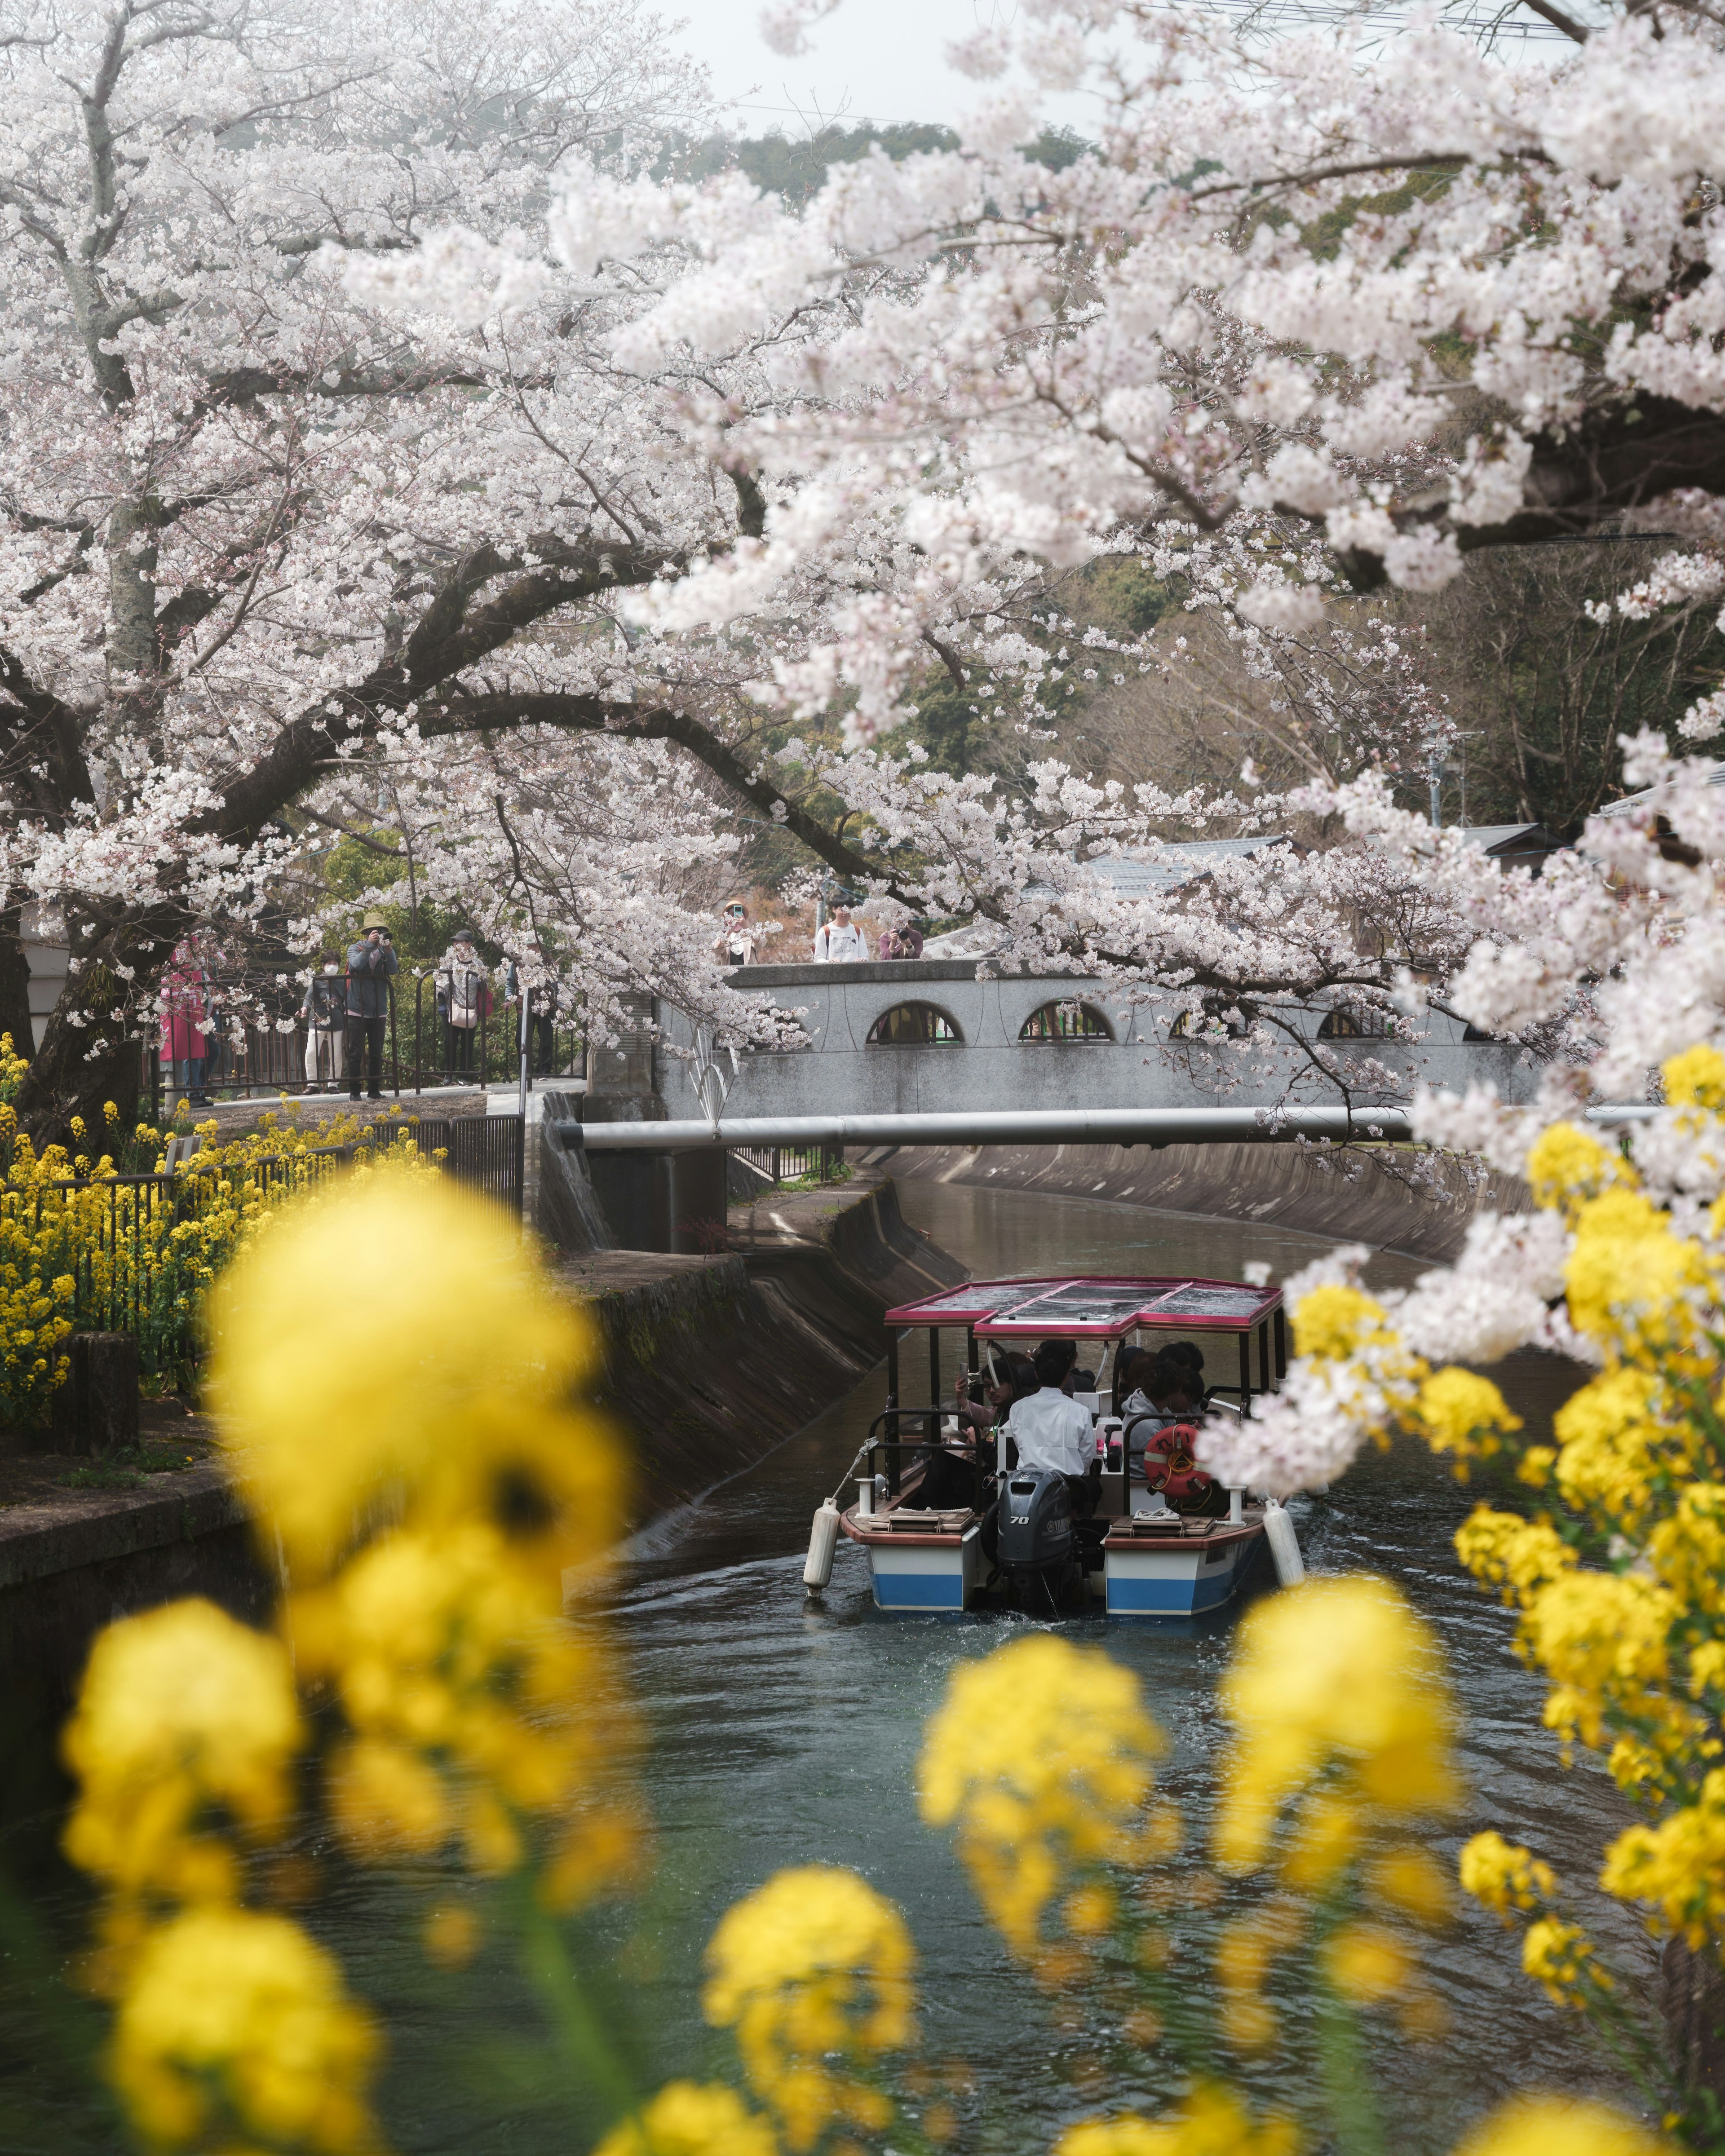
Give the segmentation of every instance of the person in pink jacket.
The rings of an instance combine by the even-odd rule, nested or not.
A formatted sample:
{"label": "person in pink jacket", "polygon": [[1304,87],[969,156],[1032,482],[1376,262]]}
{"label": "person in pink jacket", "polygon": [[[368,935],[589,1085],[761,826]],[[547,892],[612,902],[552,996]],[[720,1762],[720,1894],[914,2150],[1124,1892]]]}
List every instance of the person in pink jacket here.
{"label": "person in pink jacket", "polygon": [[170,1061],[172,1081],[190,1105],[201,1107],[212,1105],[203,1088],[208,1047],[204,1028],[208,1022],[207,980],[192,951],[183,943],[176,947],[172,965],[162,978],[162,991],[163,1009],[161,1050]]}

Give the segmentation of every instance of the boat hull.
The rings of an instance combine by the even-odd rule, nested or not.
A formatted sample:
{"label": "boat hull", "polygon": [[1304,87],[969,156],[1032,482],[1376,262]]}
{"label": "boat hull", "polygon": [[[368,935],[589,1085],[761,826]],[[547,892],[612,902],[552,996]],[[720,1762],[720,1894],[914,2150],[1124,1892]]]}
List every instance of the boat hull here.
{"label": "boat hull", "polygon": [[1255,1524],[1207,1536],[1158,1538],[1110,1537],[1104,1547],[1104,1603],[1109,1618],[1134,1620],[1192,1617],[1222,1607],[1236,1594],[1266,1543],[1262,1525]]}
{"label": "boat hull", "polygon": [[960,1614],[968,1606],[983,1573],[979,1525],[973,1522],[960,1533],[949,1535],[861,1534],[870,1562],[874,1601],[879,1609],[895,1614]]}
{"label": "boat hull", "polygon": [[[1167,1535],[1116,1530],[1103,1545],[1101,1570],[1088,1574],[1091,1598],[1109,1618],[1139,1621],[1194,1617],[1225,1605],[1239,1591],[1266,1543],[1260,1515],[1245,1522],[1193,1522]],[[972,1606],[988,1580],[988,1567],[981,1550],[980,1523],[973,1517],[962,1528],[943,1532],[911,1532],[882,1527],[852,1511],[841,1521],[846,1536],[864,1546],[869,1560],[874,1603],[883,1612],[897,1614],[958,1614]]]}

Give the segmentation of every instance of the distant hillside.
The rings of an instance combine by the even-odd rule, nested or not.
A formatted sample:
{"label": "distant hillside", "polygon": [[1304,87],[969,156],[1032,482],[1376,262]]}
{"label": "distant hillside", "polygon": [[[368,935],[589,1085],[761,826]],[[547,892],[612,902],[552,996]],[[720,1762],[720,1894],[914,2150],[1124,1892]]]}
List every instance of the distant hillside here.
{"label": "distant hillside", "polygon": [[[789,205],[801,206],[819,187],[833,165],[859,160],[877,144],[895,161],[918,153],[957,148],[959,140],[951,130],[935,124],[899,124],[883,128],[861,125],[848,129],[835,124],[798,138],[779,131],[747,139],[719,135],[671,146],[662,161],[663,169],[691,179],[736,167],[758,187],[780,194]],[[1082,138],[1067,129],[1045,129],[1027,149],[1029,156],[1055,171],[1070,165],[1090,146]]]}

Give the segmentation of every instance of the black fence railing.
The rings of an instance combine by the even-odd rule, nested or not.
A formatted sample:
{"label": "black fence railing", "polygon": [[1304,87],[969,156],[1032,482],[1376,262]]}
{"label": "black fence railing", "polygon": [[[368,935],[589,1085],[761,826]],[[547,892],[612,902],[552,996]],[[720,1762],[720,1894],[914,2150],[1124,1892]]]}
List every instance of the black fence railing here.
{"label": "black fence railing", "polygon": [[736,1157],[774,1185],[813,1179],[825,1183],[835,1178],[845,1161],[842,1145],[824,1143],[812,1147],[732,1147]]}
{"label": "black fence railing", "polygon": [[[187,1083],[192,1075],[150,1039],[144,1047],[143,1092],[158,1123],[190,1091],[223,1099],[349,1094],[354,1076],[347,1058],[346,1029],[311,1029],[293,1017],[234,1027],[211,1024],[200,1083]],[[393,993],[383,1047],[382,1089],[394,1098],[444,1087],[480,1087],[515,1081],[519,1074],[521,1048],[519,1004],[498,1002],[470,1029],[448,1024],[437,1006],[434,973],[398,975]],[[587,1045],[583,1030],[565,1016],[546,1021],[529,1017],[527,1045],[530,1074],[541,1083],[587,1076]]]}
{"label": "black fence railing", "polygon": [[[95,1178],[37,1176],[14,1183],[0,1178],[0,1243],[12,1288],[32,1310],[40,1339],[64,1332],[129,1332],[138,1340],[141,1374],[176,1385],[187,1381],[202,1358],[202,1312],[210,1281],[234,1254],[259,1214],[344,1170],[357,1156],[408,1142],[440,1142],[440,1132],[405,1122],[351,1143],[240,1158],[212,1151],[162,1171]],[[49,1358],[13,1356],[0,1377],[0,1422],[23,1428],[39,1419],[52,1386]]]}

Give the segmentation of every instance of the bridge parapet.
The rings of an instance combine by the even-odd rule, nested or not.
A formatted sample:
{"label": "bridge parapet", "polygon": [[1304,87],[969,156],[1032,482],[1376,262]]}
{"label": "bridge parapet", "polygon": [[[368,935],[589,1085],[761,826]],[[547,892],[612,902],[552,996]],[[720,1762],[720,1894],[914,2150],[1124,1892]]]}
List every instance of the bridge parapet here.
{"label": "bridge parapet", "polygon": [[[1008,974],[979,979],[973,959],[760,966],[738,969],[730,977],[739,989],[768,993],[781,1007],[801,1012],[807,1047],[743,1056],[726,1110],[727,1117],[1199,1106],[1225,1100],[1235,1106],[1280,1098],[1285,1086],[1271,1076],[1241,1085],[1240,1059],[1171,1040],[1168,1019],[1091,976]],[[1507,1043],[1465,1040],[1461,1023],[1435,1012],[1427,1018],[1425,1040],[1326,1040],[1324,1048],[1346,1063],[1370,1061],[1398,1073],[1394,1096],[1406,1097],[1420,1082],[1463,1091],[1470,1082],[1493,1082],[1506,1099],[1530,1096],[1538,1074],[1522,1052]],[[701,1115],[687,1060],[672,1052],[660,1058],[661,1089],[673,1117]],[[1087,1009],[1092,1030],[1076,1038],[1044,1020],[1045,1038],[1024,1038],[1034,1015],[1050,1004]],[[693,1030],[681,1014],[664,1006],[660,1019],[671,1048],[691,1046]],[[922,1007],[939,1019],[893,1017],[905,1006]],[[1301,1098],[1332,1097],[1309,1081],[1299,1089]],[[1324,1014],[1312,1011],[1309,1031],[1315,1036]]]}

